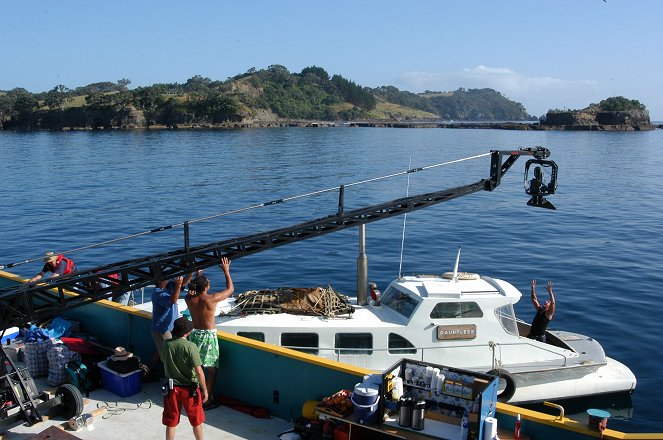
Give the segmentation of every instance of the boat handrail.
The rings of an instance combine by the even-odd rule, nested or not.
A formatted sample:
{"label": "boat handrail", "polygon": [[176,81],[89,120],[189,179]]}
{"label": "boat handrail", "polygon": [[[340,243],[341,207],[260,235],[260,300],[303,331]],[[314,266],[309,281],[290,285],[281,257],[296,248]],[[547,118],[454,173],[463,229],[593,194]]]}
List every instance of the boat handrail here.
{"label": "boat handrail", "polygon": [[[390,348],[333,348],[302,346],[283,346],[286,348],[310,353],[315,351],[319,355],[323,353],[335,352],[335,360],[342,361],[340,356],[350,356],[354,355],[361,356],[365,356],[365,352],[373,353],[374,352],[381,352],[390,351],[410,357],[418,354],[411,351],[415,351],[420,352],[420,361],[425,359],[425,353],[440,350],[444,350],[485,347],[491,349],[495,346],[515,346],[522,345],[523,341],[518,343],[498,343],[476,344],[467,344],[442,347],[424,347]],[[558,364],[553,361],[548,362],[546,365],[560,367],[558,366],[566,367],[568,364],[568,358],[562,354],[538,345],[533,344],[528,340],[524,342],[531,347],[540,350],[546,351],[558,357],[562,362]],[[541,365],[541,361],[536,363],[531,365]],[[528,364],[518,364],[519,368]],[[402,353],[397,352],[402,350]]]}
{"label": "boat handrail", "polygon": [[488,276],[482,275],[479,278],[485,281],[496,289],[500,295],[505,296],[507,296],[506,293],[502,287],[492,278]]}
{"label": "boat handrail", "polygon": [[554,420],[564,422],[565,416],[565,411],[562,405],[547,401],[544,401],[543,404],[550,407],[557,408],[560,412],[559,416]]}

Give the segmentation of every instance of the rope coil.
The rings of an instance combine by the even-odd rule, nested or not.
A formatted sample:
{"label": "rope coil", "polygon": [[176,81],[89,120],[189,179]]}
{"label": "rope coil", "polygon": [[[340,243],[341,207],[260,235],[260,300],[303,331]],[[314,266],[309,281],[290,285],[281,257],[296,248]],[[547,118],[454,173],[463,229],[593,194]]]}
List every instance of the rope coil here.
{"label": "rope coil", "polygon": [[301,315],[323,316],[329,318],[352,314],[355,310],[350,303],[347,296],[335,291],[332,286],[325,288],[321,287],[309,288],[294,288],[286,287],[273,290],[267,289],[247,291],[237,296],[234,307],[225,315],[232,316],[238,316],[260,314],[266,314],[287,313]]}

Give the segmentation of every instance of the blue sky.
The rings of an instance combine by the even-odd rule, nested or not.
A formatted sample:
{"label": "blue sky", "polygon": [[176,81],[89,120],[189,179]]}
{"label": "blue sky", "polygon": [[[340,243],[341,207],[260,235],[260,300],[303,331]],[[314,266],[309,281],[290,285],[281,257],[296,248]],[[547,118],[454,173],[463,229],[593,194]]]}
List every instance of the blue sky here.
{"label": "blue sky", "polygon": [[164,82],[183,82],[197,74],[220,81],[255,68],[262,69],[278,63],[293,73],[314,65],[368,87],[391,85],[414,93],[427,90],[450,91],[459,88],[493,88],[510,99],[521,102],[529,113],[538,116],[553,108],[580,108],[612,96],[624,96],[646,104],[652,120],[663,120],[663,59],[658,51],[663,34],[663,0],[534,0],[392,1],[388,0],[266,1],[64,0],[0,0],[0,90],[22,87],[32,92],[48,91],[59,84],[72,88],[102,81],[131,80],[130,88]]}

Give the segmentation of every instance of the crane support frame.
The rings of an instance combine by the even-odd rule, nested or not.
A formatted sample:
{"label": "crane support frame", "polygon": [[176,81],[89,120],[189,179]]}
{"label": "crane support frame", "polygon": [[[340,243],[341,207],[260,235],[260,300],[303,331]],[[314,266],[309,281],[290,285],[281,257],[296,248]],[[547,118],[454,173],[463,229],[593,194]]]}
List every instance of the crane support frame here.
{"label": "crane support frame", "polygon": [[32,323],[41,323],[66,310],[99,301],[121,293],[146,287],[161,279],[169,279],[216,265],[221,257],[225,256],[232,260],[314,237],[404,214],[481,191],[492,191],[500,185],[502,177],[513,165],[520,156],[533,156],[539,159],[546,159],[550,153],[542,146],[505,151],[491,150],[491,162],[490,177],[462,186],[402,198],[362,208],[346,211],[344,205],[344,187],[340,186],[338,210],[336,214],[287,227],[193,247],[189,246],[188,227],[185,227],[185,239],[183,248],[175,251],[119,262],[49,279],[36,283],[0,289],[0,329]]}

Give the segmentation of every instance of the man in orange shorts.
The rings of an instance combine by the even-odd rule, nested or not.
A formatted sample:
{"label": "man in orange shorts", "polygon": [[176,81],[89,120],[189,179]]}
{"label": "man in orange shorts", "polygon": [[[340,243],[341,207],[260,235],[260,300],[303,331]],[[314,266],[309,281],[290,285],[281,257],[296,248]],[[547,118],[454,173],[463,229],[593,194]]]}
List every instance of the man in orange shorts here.
{"label": "man in orange shorts", "polygon": [[193,323],[183,316],[174,321],[171,339],[164,341],[162,359],[166,376],[168,380],[164,387],[164,408],[161,422],[166,426],[166,440],[174,440],[176,428],[179,423],[182,407],[184,409],[191,425],[196,440],[203,440],[202,424],[205,420],[203,405],[208,399],[208,394],[198,348],[195,344],[187,340],[187,336],[193,331]]}

